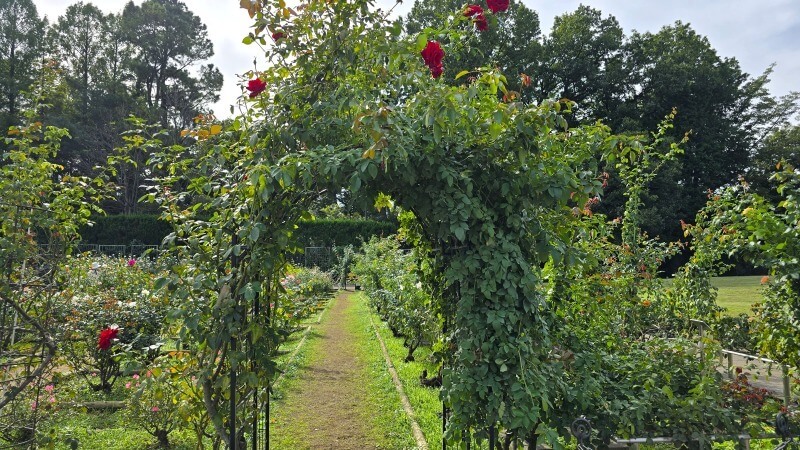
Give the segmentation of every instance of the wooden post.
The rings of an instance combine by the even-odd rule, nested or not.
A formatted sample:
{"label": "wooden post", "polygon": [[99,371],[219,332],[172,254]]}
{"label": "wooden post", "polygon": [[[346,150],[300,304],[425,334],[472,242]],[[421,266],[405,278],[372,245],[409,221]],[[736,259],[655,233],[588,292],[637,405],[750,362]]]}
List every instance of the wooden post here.
{"label": "wooden post", "polygon": [[782,366],[783,384],[784,406],[788,407],[791,402],[791,393],[789,371],[789,367],[785,365]]}
{"label": "wooden post", "polygon": [[729,379],[733,379],[734,377],[733,362],[733,357],[732,353],[727,353],[727,367],[728,377]]}
{"label": "wooden post", "polygon": [[741,437],[738,440],[739,445],[737,446],[738,450],[750,450],[750,439]]}

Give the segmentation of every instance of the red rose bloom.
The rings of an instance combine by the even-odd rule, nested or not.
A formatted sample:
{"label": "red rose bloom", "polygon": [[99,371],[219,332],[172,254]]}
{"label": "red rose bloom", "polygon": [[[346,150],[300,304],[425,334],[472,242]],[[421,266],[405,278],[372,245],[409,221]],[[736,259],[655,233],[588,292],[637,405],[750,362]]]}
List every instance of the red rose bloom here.
{"label": "red rose bloom", "polygon": [[256,79],[249,80],[246,89],[250,92],[249,97],[254,98],[264,91],[266,88],[266,82],[258,78],[254,78]]}
{"label": "red rose bloom", "polygon": [[107,327],[99,333],[97,348],[104,351],[109,349],[112,345],[112,341],[117,337],[119,330],[118,328]]}
{"label": "red rose bloom", "polygon": [[487,31],[489,27],[488,22],[485,16],[482,13],[477,15],[473,18],[473,21],[478,31]]}
{"label": "red rose bloom", "polygon": [[483,8],[478,5],[468,5],[465,9],[463,13],[464,17],[472,17],[479,14],[483,14]]}
{"label": "red rose bloom", "polygon": [[428,41],[428,42],[425,48],[421,53],[424,62],[429,68],[433,78],[438,78],[443,72],[442,61],[445,55],[445,54],[440,44],[436,41]]}
{"label": "red rose bloom", "polygon": [[487,5],[490,11],[495,14],[505,11],[509,8],[509,0],[487,0]]}
{"label": "red rose bloom", "polygon": [[277,31],[272,33],[272,39],[277,42],[277,41],[282,39],[285,38],[285,33],[281,31]]}

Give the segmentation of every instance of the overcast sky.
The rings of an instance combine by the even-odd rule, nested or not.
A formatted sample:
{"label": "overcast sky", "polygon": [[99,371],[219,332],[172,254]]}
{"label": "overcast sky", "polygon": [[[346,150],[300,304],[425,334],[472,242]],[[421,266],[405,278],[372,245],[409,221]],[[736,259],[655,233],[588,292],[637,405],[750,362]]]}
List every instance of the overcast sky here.
{"label": "overcast sky", "polygon": [[[752,75],[761,74],[772,62],[777,63],[770,87],[773,94],[781,95],[800,90],[800,0],[583,0],[534,1],[523,0],[526,5],[538,12],[543,32],[547,32],[552,25],[554,17],[574,10],[583,3],[615,16],[625,31],[657,31],[663,26],[679,20],[690,23],[699,34],[706,35],[720,56],[737,58],[744,71]],[[207,26],[215,53],[210,62],[219,67],[226,79],[220,100],[215,106],[215,112],[220,118],[229,116],[229,109],[241,93],[237,75],[251,69],[258,47],[246,46],[240,42],[248,31],[250,20],[246,12],[238,7],[239,0],[184,0],[190,10],[200,17]],[[56,20],[74,0],[34,0],[41,15],[47,15],[51,22]],[[94,4],[108,12],[120,12],[127,0],[95,0]],[[413,0],[406,0],[395,11],[404,15],[413,5]],[[390,0],[378,0],[379,5],[391,5]]]}

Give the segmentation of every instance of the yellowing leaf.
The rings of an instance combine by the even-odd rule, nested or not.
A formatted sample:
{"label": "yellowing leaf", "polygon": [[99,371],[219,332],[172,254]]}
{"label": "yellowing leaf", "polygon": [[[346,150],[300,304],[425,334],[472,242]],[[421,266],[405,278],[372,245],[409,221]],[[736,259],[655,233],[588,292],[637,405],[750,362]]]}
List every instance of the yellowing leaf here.
{"label": "yellowing leaf", "polygon": [[240,8],[245,9],[247,10],[250,17],[251,19],[255,16],[257,9],[257,4],[255,1],[251,0],[240,0]]}
{"label": "yellowing leaf", "polygon": [[219,134],[222,130],[222,126],[218,124],[215,124],[210,127],[209,131],[211,135],[215,135]]}
{"label": "yellowing leaf", "polygon": [[187,136],[190,132],[190,131],[185,129],[180,132],[180,136],[183,137]]}

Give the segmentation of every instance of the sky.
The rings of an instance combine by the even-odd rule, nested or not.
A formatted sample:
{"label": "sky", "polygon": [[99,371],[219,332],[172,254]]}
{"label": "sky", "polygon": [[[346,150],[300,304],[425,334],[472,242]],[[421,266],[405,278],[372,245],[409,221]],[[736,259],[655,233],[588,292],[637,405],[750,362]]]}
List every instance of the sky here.
{"label": "sky", "polygon": [[[538,13],[543,34],[548,32],[556,16],[573,11],[582,3],[600,10],[605,15],[614,15],[627,34],[634,30],[641,32],[656,32],[662,27],[678,20],[690,24],[698,33],[707,37],[721,57],[736,57],[744,71],[753,76],[760,75],[771,63],[777,63],[769,86],[772,94],[781,95],[800,90],[800,0],[560,0],[556,1],[522,0],[526,5]],[[206,24],[216,54],[208,61],[221,69],[225,79],[219,102],[214,105],[215,114],[220,118],[229,117],[231,105],[235,104],[242,91],[239,75],[253,68],[253,61],[259,54],[258,47],[241,44],[242,39],[249,32],[250,20],[245,10],[239,8],[239,0],[184,0],[188,8]],[[41,16],[46,15],[52,23],[76,0],[34,0]],[[106,12],[120,12],[127,0],[96,0],[92,2]],[[405,0],[394,10],[398,14],[406,14],[411,8],[414,0]],[[393,0],[378,0],[378,6],[385,9],[393,4]]]}

